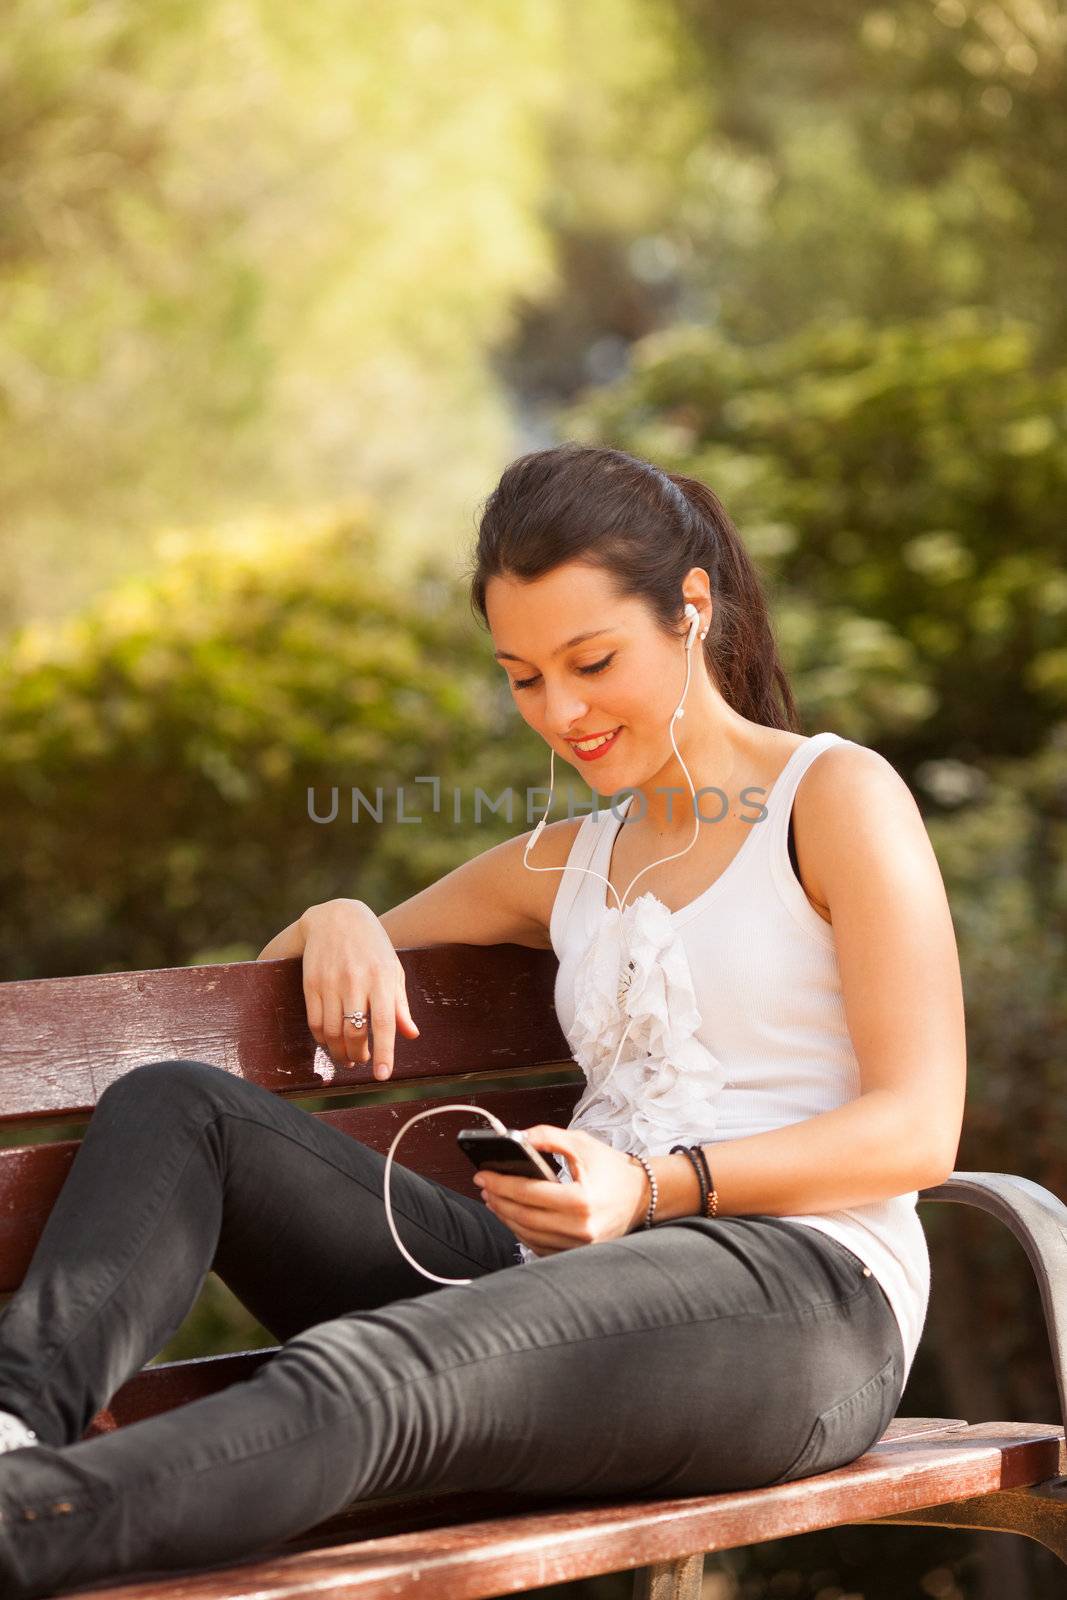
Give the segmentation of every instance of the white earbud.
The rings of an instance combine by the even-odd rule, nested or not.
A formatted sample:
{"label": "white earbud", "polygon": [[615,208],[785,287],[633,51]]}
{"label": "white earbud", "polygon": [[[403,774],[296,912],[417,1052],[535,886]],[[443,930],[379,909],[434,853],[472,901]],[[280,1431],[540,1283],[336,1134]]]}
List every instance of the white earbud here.
{"label": "white earbud", "polygon": [[[687,603],[684,608],[683,615],[691,620],[685,646],[686,652],[690,651],[696,638],[700,622],[700,616],[695,604]],[[681,702],[672,715],[672,723],[685,715],[683,705]],[[688,686],[688,661],[687,668],[686,691],[683,691],[683,703]]]}

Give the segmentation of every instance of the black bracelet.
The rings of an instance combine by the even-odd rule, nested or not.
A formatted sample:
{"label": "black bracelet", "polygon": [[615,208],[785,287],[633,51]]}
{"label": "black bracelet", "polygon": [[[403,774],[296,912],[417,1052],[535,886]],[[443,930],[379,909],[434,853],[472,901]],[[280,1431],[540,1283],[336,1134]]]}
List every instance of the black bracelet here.
{"label": "black bracelet", "polygon": [[[709,1217],[717,1216],[718,1199],[705,1150],[700,1144],[692,1147],[700,1163],[706,1178],[706,1184],[704,1214]],[[710,1204],[707,1202],[710,1195]]]}
{"label": "black bracelet", "polygon": [[703,1165],[694,1153],[695,1147],[690,1147],[683,1144],[677,1144],[671,1148],[670,1153],[682,1153],[688,1158],[696,1174],[700,1188],[700,1214],[704,1215],[707,1207],[708,1189]]}

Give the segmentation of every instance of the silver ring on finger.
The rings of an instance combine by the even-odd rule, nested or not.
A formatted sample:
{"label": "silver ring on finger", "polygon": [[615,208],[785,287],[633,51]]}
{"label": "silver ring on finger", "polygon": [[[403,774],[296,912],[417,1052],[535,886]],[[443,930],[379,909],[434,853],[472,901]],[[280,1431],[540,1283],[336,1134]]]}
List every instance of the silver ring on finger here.
{"label": "silver ring on finger", "polygon": [[356,1029],[361,1029],[365,1026],[367,1019],[367,1013],[361,1010],[358,1010],[344,1015],[345,1022],[351,1022]]}

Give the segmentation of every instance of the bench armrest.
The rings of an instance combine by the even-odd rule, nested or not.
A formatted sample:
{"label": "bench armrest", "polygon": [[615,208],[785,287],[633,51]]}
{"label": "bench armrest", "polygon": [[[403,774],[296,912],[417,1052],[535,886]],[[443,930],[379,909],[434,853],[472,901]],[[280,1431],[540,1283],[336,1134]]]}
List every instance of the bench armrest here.
{"label": "bench armrest", "polygon": [[1062,1418],[1067,1428],[1067,1207],[1049,1189],[1018,1175],[976,1172],[954,1172],[943,1184],[919,1191],[919,1201],[934,1200],[970,1204],[991,1214],[1006,1224],[1021,1242],[1038,1280],[1057,1385]]}

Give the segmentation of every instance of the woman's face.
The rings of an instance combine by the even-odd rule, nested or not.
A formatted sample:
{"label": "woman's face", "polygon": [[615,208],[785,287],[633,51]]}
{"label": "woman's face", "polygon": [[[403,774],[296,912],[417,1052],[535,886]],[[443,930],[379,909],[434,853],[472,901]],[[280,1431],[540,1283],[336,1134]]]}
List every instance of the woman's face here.
{"label": "woman's face", "polygon": [[[529,583],[499,576],[488,581],[485,602],[496,657],[506,672],[523,719],[580,772],[591,789],[607,794],[651,781],[673,757],[668,728],[686,681],[685,632],[671,640],[639,599],[616,599],[603,570],[571,562]],[[687,712],[711,689],[698,644],[694,644]],[[583,751],[575,746],[603,734],[614,736],[596,750]],[[683,724],[697,719],[686,717],[675,723],[675,737],[681,747]],[[710,602],[702,608],[702,628],[710,617]]]}

